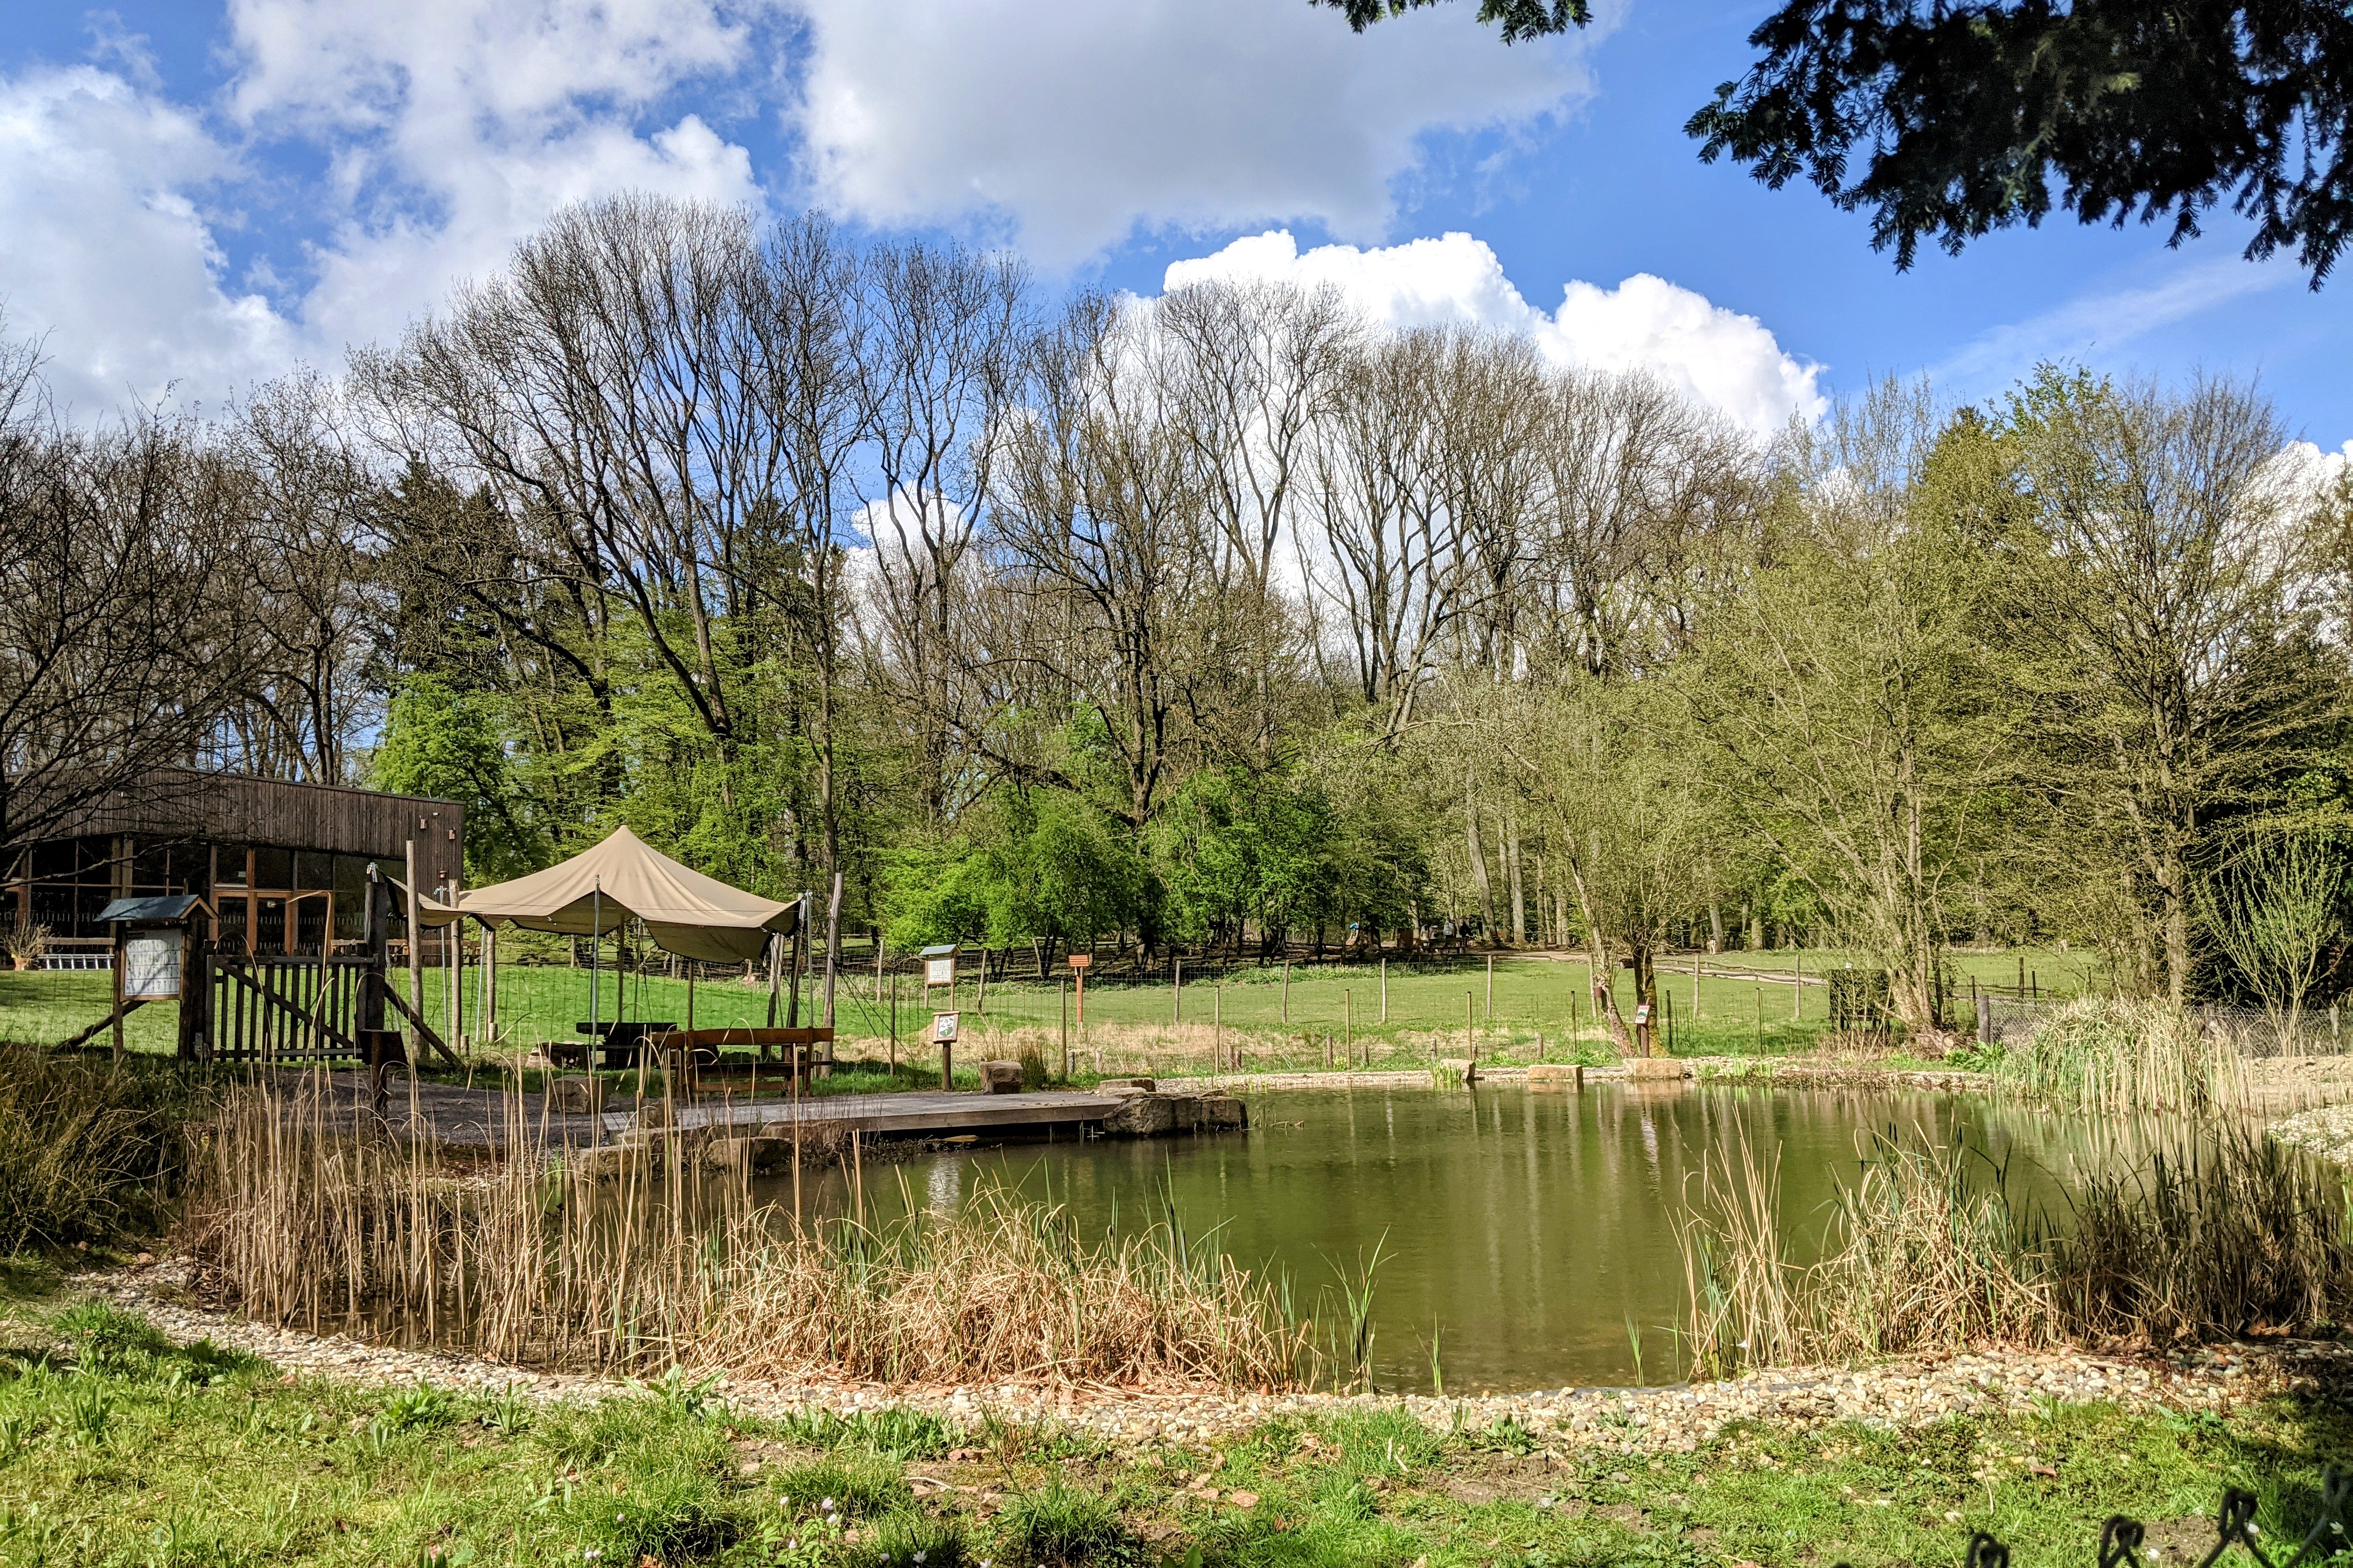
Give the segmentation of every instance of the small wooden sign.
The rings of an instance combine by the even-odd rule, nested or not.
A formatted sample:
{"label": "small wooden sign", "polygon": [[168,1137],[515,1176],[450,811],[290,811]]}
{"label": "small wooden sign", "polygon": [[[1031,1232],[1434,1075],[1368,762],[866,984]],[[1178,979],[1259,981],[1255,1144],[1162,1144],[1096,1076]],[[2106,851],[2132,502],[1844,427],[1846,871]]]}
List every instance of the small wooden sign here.
{"label": "small wooden sign", "polygon": [[1634,1021],[1638,1026],[1648,1024],[1651,1017],[1651,1007],[1648,1003],[1637,1005]]}
{"label": "small wooden sign", "polygon": [[1067,963],[1072,970],[1084,970],[1092,965],[1092,953],[1072,953],[1068,956]]}
{"label": "small wooden sign", "polygon": [[934,1014],[934,1042],[943,1045],[952,1044],[957,1041],[960,1014],[953,1012]]}
{"label": "small wooden sign", "polygon": [[123,945],[122,1000],[176,1000],[181,996],[185,936],[182,930],[176,928],[166,931],[137,932],[127,937]]}
{"label": "small wooden sign", "polygon": [[955,961],[952,956],[927,960],[925,965],[925,983],[927,986],[953,984],[955,977]]}

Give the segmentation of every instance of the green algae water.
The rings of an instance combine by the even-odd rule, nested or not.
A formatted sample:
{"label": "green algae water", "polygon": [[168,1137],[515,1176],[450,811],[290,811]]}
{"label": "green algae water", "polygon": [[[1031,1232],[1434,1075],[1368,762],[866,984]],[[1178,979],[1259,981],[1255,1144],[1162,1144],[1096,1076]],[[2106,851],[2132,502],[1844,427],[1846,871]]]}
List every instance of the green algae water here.
{"label": "green algae water", "polygon": [[[1150,1141],[1094,1140],[971,1149],[863,1168],[869,1218],[888,1221],[915,1207],[953,1210],[983,1181],[1002,1181],[1068,1207],[1085,1235],[1161,1217],[1172,1203],[1187,1232],[1254,1270],[1289,1277],[1294,1300],[1329,1318],[1343,1279],[1354,1280],[1379,1249],[1372,1310],[1375,1383],[1383,1390],[1430,1391],[1433,1347],[1448,1394],[1673,1382],[1683,1365],[1675,1337],[1687,1291],[1677,1226],[1687,1218],[1709,1147],[1731,1147],[1743,1132],[1760,1159],[1778,1156],[1781,1217],[1793,1258],[1817,1247],[1839,1180],[1852,1181],[1878,1135],[1968,1148],[1976,1179],[2003,1182],[2018,1213],[2064,1202],[2060,1174],[2085,1145],[2084,1119],[1927,1092],[1602,1084],[1579,1093],[1516,1087],[1287,1089],[1251,1096],[1248,1133]],[[838,1173],[805,1189],[813,1212],[844,1212],[849,1194]],[[789,1203],[789,1181],[769,1178],[761,1195]]]}

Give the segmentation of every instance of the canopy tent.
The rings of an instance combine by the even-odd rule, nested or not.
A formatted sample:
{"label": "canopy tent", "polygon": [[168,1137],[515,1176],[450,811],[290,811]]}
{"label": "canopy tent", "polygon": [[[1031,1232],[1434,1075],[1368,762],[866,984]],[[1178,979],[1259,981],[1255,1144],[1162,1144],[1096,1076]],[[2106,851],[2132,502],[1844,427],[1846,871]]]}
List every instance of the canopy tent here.
{"label": "canopy tent", "polygon": [[797,925],[799,903],[762,899],[689,868],[651,848],[624,826],[596,846],[552,868],[501,884],[462,890],[453,904],[418,898],[419,919],[426,926],[445,926],[463,918],[563,934],[601,936],[638,919],[656,946],[684,958],[734,963],[760,958],[773,934],[792,934]]}

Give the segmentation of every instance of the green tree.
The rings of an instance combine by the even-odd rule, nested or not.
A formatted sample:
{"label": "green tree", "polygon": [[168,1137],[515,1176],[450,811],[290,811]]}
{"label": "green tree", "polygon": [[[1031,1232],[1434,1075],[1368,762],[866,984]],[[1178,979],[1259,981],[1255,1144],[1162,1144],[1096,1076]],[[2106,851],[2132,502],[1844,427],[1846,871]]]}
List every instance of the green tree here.
{"label": "green tree", "polygon": [[454,800],[466,813],[465,870],[476,885],[506,879],[532,869],[539,863],[543,841],[530,825],[527,805],[518,788],[494,698],[456,688],[438,674],[418,672],[406,678],[389,704],[383,737],[369,760],[368,784],[380,790]]}

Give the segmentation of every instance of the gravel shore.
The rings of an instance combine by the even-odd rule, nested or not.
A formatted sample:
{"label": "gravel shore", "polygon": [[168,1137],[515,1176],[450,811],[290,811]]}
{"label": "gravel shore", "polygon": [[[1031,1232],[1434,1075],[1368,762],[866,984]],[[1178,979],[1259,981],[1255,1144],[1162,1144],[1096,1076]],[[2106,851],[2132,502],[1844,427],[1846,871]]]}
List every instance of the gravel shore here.
{"label": "gravel shore", "polygon": [[[1636,1389],[1559,1389],[1451,1398],[1368,1394],[1170,1393],[1029,1384],[940,1386],[723,1381],[718,1389],[733,1407],[758,1416],[816,1406],[846,1414],[898,1405],[970,1423],[987,1415],[1086,1431],[1122,1449],[1225,1438],[1274,1418],[1399,1405],[1435,1430],[1517,1421],[1548,1447],[1641,1454],[1693,1450],[1736,1421],[1758,1421],[1804,1428],[1848,1419],[1891,1426],[1921,1426],[1957,1415],[2028,1412],[2040,1401],[2112,1402],[2126,1408],[2218,1409],[2281,1392],[2337,1384],[2353,1364],[2353,1354],[2333,1343],[2293,1342],[2274,1346],[2204,1347],[2166,1357],[2000,1351],[1894,1361],[1862,1368],[1772,1369],[1719,1382]],[[457,1352],[398,1349],[248,1321],[219,1309],[193,1304],[169,1263],[78,1278],[79,1288],[145,1314],[162,1331],[183,1342],[203,1338],[263,1357],[288,1373],[393,1386],[421,1383],[475,1394],[510,1390],[542,1400],[594,1401],[627,1391],[620,1378],[536,1372]]]}

